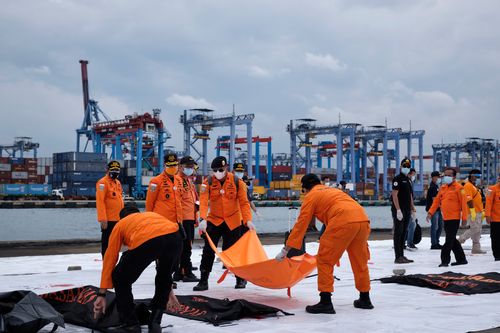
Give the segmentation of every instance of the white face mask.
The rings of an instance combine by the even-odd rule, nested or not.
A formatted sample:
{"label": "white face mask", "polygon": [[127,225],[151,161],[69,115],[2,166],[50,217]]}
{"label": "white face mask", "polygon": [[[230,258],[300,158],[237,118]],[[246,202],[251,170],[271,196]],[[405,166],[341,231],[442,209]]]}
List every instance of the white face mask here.
{"label": "white face mask", "polygon": [[442,183],[442,182],[441,178],[438,178],[436,182],[437,185],[438,183],[438,185]]}
{"label": "white face mask", "polygon": [[183,171],[184,175],[189,176],[190,176],[194,173],[194,169],[192,168],[184,168]]}
{"label": "white face mask", "polygon": [[411,181],[415,181],[416,177],[415,175],[414,175],[410,177]]}
{"label": "white face mask", "polygon": [[476,179],[475,182],[476,187],[477,186],[481,185],[481,179]]}
{"label": "white face mask", "polygon": [[219,180],[220,180],[226,176],[226,171],[221,172],[217,171],[215,172],[214,173],[215,177]]}
{"label": "white face mask", "polygon": [[240,179],[242,179],[244,177],[244,173],[242,172],[237,172],[233,173],[236,174],[234,175]]}
{"label": "white face mask", "polygon": [[408,174],[410,170],[410,168],[403,168],[405,167],[401,168],[401,172],[405,175],[409,175]]}
{"label": "white face mask", "polygon": [[443,181],[444,184],[448,184],[448,185],[452,183],[453,181],[453,177],[449,176],[444,176],[442,181]]}

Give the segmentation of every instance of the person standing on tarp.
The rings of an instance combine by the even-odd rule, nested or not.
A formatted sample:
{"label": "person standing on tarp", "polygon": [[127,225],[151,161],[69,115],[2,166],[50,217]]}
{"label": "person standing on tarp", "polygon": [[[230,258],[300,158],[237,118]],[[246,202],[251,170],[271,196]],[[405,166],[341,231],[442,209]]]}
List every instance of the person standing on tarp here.
{"label": "person standing on tarp", "polygon": [[451,259],[450,254],[452,250],[457,261],[451,264],[452,266],[459,265],[463,265],[468,263],[465,256],[464,252],[460,243],[456,238],[460,223],[460,219],[462,219],[462,226],[466,225],[468,213],[467,200],[463,187],[456,182],[456,170],[449,167],[444,170],[443,184],[431,207],[428,212],[427,219],[428,223],[439,207],[440,208],[444,219],[444,227],[446,235],[446,239],[441,252],[441,263],[438,267],[448,267]]}
{"label": "person standing on tarp", "polygon": [[[440,208],[438,208],[432,218],[430,223],[431,223],[430,233],[431,241],[431,250],[438,250],[442,249],[442,245],[440,245],[439,241],[443,226],[443,220]],[[433,171],[431,174],[431,182],[428,189],[426,199],[426,211],[427,213],[432,205],[434,199],[437,195],[439,191],[439,184],[441,183],[440,174],[438,171]]]}
{"label": "person standing on tarp", "polygon": [[400,174],[395,177],[392,181],[391,206],[391,210],[394,224],[393,239],[396,264],[404,264],[414,262],[404,256],[404,246],[409,223],[411,218],[415,218],[415,214],[416,210],[413,203],[412,186],[411,181],[408,177],[409,171],[410,173],[411,162],[407,157],[401,161],[401,169]]}
{"label": "person standing on tarp", "polygon": [[[208,177],[201,186],[200,195],[200,222],[198,228],[200,235],[206,232],[210,236],[216,247],[221,237],[223,241],[222,249],[225,250],[234,244],[242,235],[245,228],[254,230],[255,228],[251,220],[252,216],[249,203],[247,197],[247,188],[243,180],[239,179],[232,173],[227,171],[228,165],[225,157],[219,156],[214,159],[211,164],[213,175]],[[192,289],[195,291],[201,291],[208,290],[208,280],[213,264],[215,258],[216,257],[205,236],[205,242],[203,250],[200,268],[201,273],[200,282]],[[236,289],[241,289],[246,287],[246,280],[237,277]]]}
{"label": "person standing on tarp", "polygon": [[493,186],[489,187],[486,196],[486,206],[485,210],[486,222],[490,225],[490,229],[491,245],[495,261],[500,261],[500,174],[497,179],[497,183]]}
{"label": "person standing on tarp", "polygon": [[108,241],[112,231],[119,218],[119,212],[124,206],[121,183],[118,179],[121,167],[119,161],[110,161],[107,166],[107,174],[96,183],[96,200],[97,218],[101,228],[101,253],[103,258],[108,246]]}
{"label": "person standing on tarp", "polygon": [[370,232],[369,218],[363,208],[353,199],[349,195],[338,189],[331,188],[321,184],[319,177],[314,174],[308,174],[301,178],[302,190],[305,195],[298,218],[287,241],[286,245],[276,257],[279,262],[284,259],[292,248],[301,249],[303,239],[310,221],[314,216],[327,226],[319,241],[319,248],[317,256],[318,286],[320,293],[320,302],[306,307],[306,311],[310,313],[335,313],[331,298],[334,282],[333,270],[335,265],[340,259],[343,253],[347,250],[354,276],[356,289],[361,293],[359,299],[354,301],[354,307],[365,309],[374,309],[369,296],[370,286],[369,270],[367,263],[369,259],[368,239]]}
{"label": "person standing on tarp", "polygon": [[471,238],[473,244],[471,252],[473,254],[483,254],[487,252],[481,249],[480,238],[481,238],[484,209],[481,189],[479,187],[481,184],[481,171],[477,169],[474,169],[469,172],[468,179],[464,186],[464,190],[467,197],[467,204],[469,208],[469,213],[470,213],[468,221],[469,225],[469,229],[465,230],[462,235],[459,236],[459,241],[462,245],[467,239]]}
{"label": "person standing on tarp", "polygon": [[[135,314],[132,290],[132,285],[153,261],[157,260],[155,283],[155,293],[150,305],[152,311],[148,324],[149,332],[161,333],[161,319],[167,304],[174,309],[179,309],[179,304],[172,290],[172,272],[175,264],[179,259],[182,243],[182,238],[179,231],[179,224],[169,220],[156,213],[150,212],[140,213],[134,204],[128,204],[120,213],[120,220],[116,225],[111,235],[108,249],[104,257],[101,278],[100,289],[94,305],[94,317],[98,317],[106,311],[106,295],[107,289],[115,288],[115,300],[120,319],[121,325],[107,329],[106,332],[124,332],[137,333],[141,332],[139,321]],[[128,250],[123,253],[117,265],[119,253],[122,246],[127,246]]]}

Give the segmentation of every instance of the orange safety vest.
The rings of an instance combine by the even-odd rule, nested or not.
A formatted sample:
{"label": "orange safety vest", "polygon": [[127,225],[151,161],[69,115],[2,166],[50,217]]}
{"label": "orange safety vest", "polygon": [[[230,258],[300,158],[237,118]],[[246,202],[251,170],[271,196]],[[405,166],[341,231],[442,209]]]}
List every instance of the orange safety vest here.
{"label": "orange safety vest", "polygon": [[496,185],[489,187],[486,196],[486,200],[485,217],[491,217],[491,222],[500,222],[500,184],[496,184]]}
{"label": "orange safety vest", "polygon": [[172,180],[164,171],[161,174],[155,177],[150,181],[146,198],[146,211],[150,211],[155,212],[163,216],[172,221],[180,223],[182,222],[182,203],[180,190],[182,185],[182,181],[179,175],[175,175]]}
{"label": "orange safety vest", "polygon": [[114,180],[107,175],[102,178],[96,183],[96,199],[97,217],[98,221],[119,221],[119,212],[124,206],[122,195],[122,189],[120,181],[118,179]]}
{"label": "orange safety vest", "polygon": [[182,185],[180,191],[181,189],[182,209],[182,220],[196,220],[196,209],[197,193],[194,185],[188,177],[180,176]]}
{"label": "orange safety vest", "polygon": [[432,205],[428,212],[430,215],[434,215],[437,209],[441,207],[441,212],[444,220],[460,220],[467,221],[469,210],[467,204],[467,198],[463,187],[455,181],[449,185],[447,184],[442,185],[437,195],[434,200]]}
{"label": "orange safety vest", "polygon": [[213,176],[211,186],[206,178],[201,186],[200,195],[200,217],[208,221],[217,226],[221,225],[224,221],[228,226],[232,231],[243,223],[245,224],[252,219],[250,205],[247,196],[247,185],[240,179],[238,179],[238,188],[234,181],[234,176],[231,172],[227,172],[226,178],[223,184]]}
{"label": "orange safety vest", "polygon": [[158,214],[153,212],[145,212],[131,214],[119,221],[114,228],[109,239],[109,244],[104,257],[102,270],[100,287],[107,289],[113,288],[112,277],[112,272],[118,260],[119,252],[123,244],[127,246],[129,250],[133,250],[149,240],[161,236],[177,232],[179,228],[177,223],[173,222]]}
{"label": "orange safety vest", "polygon": [[341,190],[322,185],[315,185],[305,196],[301,207],[299,216],[287,241],[287,246],[298,249],[302,247],[302,241],[312,218],[315,217],[321,222],[327,226],[331,224],[335,228],[352,223],[369,222],[369,218],[363,208],[347,194]]}

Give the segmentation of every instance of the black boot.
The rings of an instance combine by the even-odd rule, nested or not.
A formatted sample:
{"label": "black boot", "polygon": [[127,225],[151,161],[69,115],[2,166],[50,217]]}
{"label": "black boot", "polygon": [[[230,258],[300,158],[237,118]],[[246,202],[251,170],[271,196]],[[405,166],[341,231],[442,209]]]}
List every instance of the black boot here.
{"label": "black boot", "polygon": [[237,276],[236,281],[235,289],[245,289],[246,287],[247,281],[239,277],[238,278]]}
{"label": "black boot", "polygon": [[196,286],[194,288],[193,286],[193,291],[203,291],[208,290],[208,279],[210,272],[201,270],[201,276],[200,280]]}
{"label": "black boot", "polygon": [[184,275],[183,274],[180,268],[179,268],[174,272],[173,277],[173,281],[179,281],[183,280]]}
{"label": "black boot", "polygon": [[148,332],[151,333],[161,333],[162,331],[161,324],[161,320],[163,315],[163,311],[160,309],[153,309],[149,319],[148,328]]}
{"label": "black boot", "polygon": [[374,307],[371,302],[369,295],[369,292],[360,292],[360,296],[358,300],[355,300],[353,304],[355,306],[354,307],[362,309],[373,309]]}
{"label": "black boot", "polygon": [[317,314],[318,313],[335,314],[335,312],[331,299],[331,293],[327,292],[322,292],[318,295],[320,295],[320,302],[314,305],[312,305],[306,306],[306,312],[311,313]]}
{"label": "black boot", "polygon": [[139,322],[134,322],[136,323],[125,323],[118,326],[115,326],[106,328],[106,332],[115,333],[141,333],[141,328]]}
{"label": "black boot", "polygon": [[201,280],[197,278],[196,275],[193,274],[191,270],[187,269],[185,269],[185,273],[183,278],[182,281],[185,282],[198,282]]}

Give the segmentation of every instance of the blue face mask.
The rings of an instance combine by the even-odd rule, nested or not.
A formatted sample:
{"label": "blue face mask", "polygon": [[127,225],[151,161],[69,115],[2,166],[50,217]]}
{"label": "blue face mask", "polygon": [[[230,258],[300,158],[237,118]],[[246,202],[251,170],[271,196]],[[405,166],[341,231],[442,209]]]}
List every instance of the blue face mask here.
{"label": "blue face mask", "polygon": [[244,172],[236,172],[234,173],[236,177],[237,176],[240,180],[241,179],[244,177]]}
{"label": "blue face mask", "polygon": [[401,168],[401,173],[405,174],[403,175],[408,175],[409,171],[410,173],[410,168],[406,168],[405,167]]}
{"label": "blue face mask", "polygon": [[475,185],[478,186],[481,184],[481,179],[476,179],[475,181]]}
{"label": "blue face mask", "polygon": [[442,183],[442,179],[440,178],[438,178],[436,183],[439,185]]}
{"label": "blue face mask", "polygon": [[448,184],[448,185],[452,183],[453,181],[453,177],[449,176],[444,176],[443,178],[443,182],[444,184]]}
{"label": "blue face mask", "polygon": [[184,167],[183,172],[186,176],[190,176],[194,173],[194,169],[192,168],[185,168]]}

